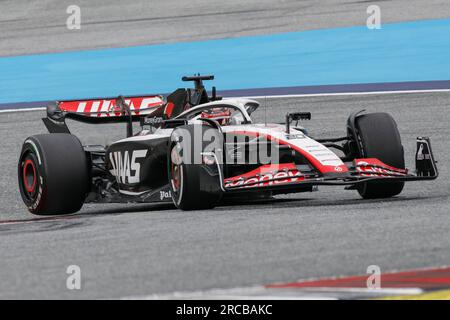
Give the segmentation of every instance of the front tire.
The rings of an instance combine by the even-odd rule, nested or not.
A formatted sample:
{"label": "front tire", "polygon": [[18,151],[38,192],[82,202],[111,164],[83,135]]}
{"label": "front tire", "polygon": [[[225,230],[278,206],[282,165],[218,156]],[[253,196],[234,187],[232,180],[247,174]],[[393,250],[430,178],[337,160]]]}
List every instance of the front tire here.
{"label": "front tire", "polygon": [[[356,119],[356,126],[359,143],[362,150],[359,156],[363,158],[376,158],[388,165],[401,169],[405,169],[404,151],[401,142],[401,138],[395,121],[388,113],[372,113],[360,115]],[[395,196],[401,193],[404,186],[404,182],[390,182],[375,181],[368,182],[358,185],[357,189],[360,195],[365,199],[386,198]]]}
{"label": "front tire", "polygon": [[32,136],[26,139],[23,145],[18,165],[18,179],[21,196],[28,209],[32,214],[41,215],[60,215],[74,213],[81,209],[89,189],[89,180],[88,163],[86,155],[80,142],[75,136],[69,134],[55,133],[53,134],[45,134]]}
{"label": "front tire", "polygon": [[[204,152],[208,142],[203,140],[203,133],[207,130],[213,130],[214,143],[218,142],[217,146],[219,146],[221,139],[220,134],[217,130],[205,125],[185,125],[175,129],[171,136],[168,152],[168,166],[169,182],[173,201],[176,207],[183,210],[195,210],[210,209],[215,207],[222,197],[220,170],[217,161],[221,156],[215,153],[216,157],[212,156],[199,156]],[[196,139],[201,140],[201,143],[195,144]],[[197,144],[201,150],[194,149]]]}

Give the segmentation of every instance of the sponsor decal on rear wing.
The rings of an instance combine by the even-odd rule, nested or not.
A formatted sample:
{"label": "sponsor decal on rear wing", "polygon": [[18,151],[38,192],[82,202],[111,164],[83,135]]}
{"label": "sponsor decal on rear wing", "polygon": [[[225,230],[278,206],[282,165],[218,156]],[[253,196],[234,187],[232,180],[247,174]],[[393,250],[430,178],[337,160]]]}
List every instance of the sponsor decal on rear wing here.
{"label": "sponsor decal on rear wing", "polygon": [[[104,99],[75,100],[67,101],[63,101],[56,103],[61,111],[67,113],[72,113],[90,117],[120,117],[124,115],[123,110],[116,106],[116,98],[108,98]],[[124,100],[129,107],[132,116],[147,115],[151,114],[159,107],[165,104],[163,97],[159,96],[141,96],[139,97],[125,97]]]}

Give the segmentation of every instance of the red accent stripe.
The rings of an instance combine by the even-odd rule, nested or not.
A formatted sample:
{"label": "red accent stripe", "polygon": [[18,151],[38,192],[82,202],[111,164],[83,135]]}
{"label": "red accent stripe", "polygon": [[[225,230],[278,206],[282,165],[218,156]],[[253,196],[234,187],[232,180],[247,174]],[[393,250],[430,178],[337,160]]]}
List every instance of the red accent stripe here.
{"label": "red accent stripe", "polygon": [[278,172],[284,169],[293,170],[297,169],[294,163],[283,163],[281,164],[271,164],[263,165],[255,169],[241,175],[236,176],[224,179],[226,180],[230,180],[232,181],[237,180],[240,178],[248,178],[255,177],[257,174],[262,175],[274,171]]}
{"label": "red accent stripe", "polygon": [[173,111],[174,107],[174,103],[170,102],[168,102],[165,108],[164,112],[168,118],[171,118]]}
{"label": "red accent stripe", "polygon": [[[91,112],[94,103],[100,103],[97,111],[101,111],[101,109],[104,103],[107,102],[109,107],[108,110],[103,110],[103,112],[107,111],[112,113],[103,114],[102,113],[89,115],[96,117],[106,116],[108,117],[113,115],[120,116],[121,114],[119,111],[115,110],[115,99],[90,99],[86,100],[82,100],[64,101],[59,102],[59,106],[62,111],[70,112],[74,113],[78,112],[78,108],[81,103],[85,103],[84,109],[79,112],[82,113],[87,113]],[[124,98],[125,100],[130,106],[131,111],[138,115],[140,111],[158,107],[164,104],[164,103],[159,96],[143,96],[141,97]],[[157,99],[157,101],[150,103],[144,99]]]}
{"label": "red accent stripe", "polygon": [[362,167],[378,166],[385,168],[392,171],[396,171],[401,173],[403,174],[407,174],[408,172],[406,169],[396,168],[386,164],[380,160],[376,158],[357,158],[359,159],[354,159],[354,163],[357,165],[361,162],[365,162],[369,165],[358,165]]}
{"label": "red accent stripe", "polygon": [[255,169],[244,174],[225,179],[225,185],[227,186],[243,188],[259,187],[273,185],[278,185],[294,183],[295,182],[305,180],[305,178],[297,169],[294,163],[284,163],[280,164],[271,164],[263,165]]}

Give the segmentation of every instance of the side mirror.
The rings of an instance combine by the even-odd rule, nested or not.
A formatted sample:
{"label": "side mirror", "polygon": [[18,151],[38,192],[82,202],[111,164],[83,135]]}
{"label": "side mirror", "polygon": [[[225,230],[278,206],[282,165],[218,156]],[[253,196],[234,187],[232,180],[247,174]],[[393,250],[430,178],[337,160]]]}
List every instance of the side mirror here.
{"label": "side mirror", "polygon": [[290,134],[290,125],[291,121],[296,121],[296,125],[298,125],[298,121],[303,120],[311,120],[311,113],[309,112],[297,112],[295,113],[288,113],[286,116],[286,133]]}

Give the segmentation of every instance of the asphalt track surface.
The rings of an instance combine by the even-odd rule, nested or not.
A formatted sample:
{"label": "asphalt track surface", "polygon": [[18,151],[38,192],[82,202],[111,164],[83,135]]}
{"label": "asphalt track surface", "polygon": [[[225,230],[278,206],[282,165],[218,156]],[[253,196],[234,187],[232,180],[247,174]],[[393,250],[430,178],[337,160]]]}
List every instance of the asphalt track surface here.
{"label": "asphalt track surface", "polygon": [[[440,171],[440,179],[430,182],[410,182],[400,196],[387,200],[361,200],[355,191],[346,191],[339,187],[321,187],[319,192],[282,196],[264,203],[240,204],[219,207],[214,210],[183,212],[168,206],[142,205],[87,205],[80,214],[54,220],[0,224],[0,298],[115,298],[211,289],[241,287],[340,275],[364,274],[369,265],[379,265],[382,271],[415,269],[449,264],[450,250],[450,174],[447,164],[450,160],[450,134],[448,104],[450,93],[400,94],[267,99],[266,113],[264,105],[255,113],[257,121],[264,121],[265,112],[270,121],[282,121],[285,112],[297,110],[312,111],[313,119],[306,125],[314,137],[343,136],[346,118],[350,112],[361,109],[390,112],[397,120],[401,134],[409,167],[413,166],[416,135],[430,136]],[[44,112],[3,113],[0,118],[2,145],[0,176],[1,207],[1,221],[34,218],[26,213],[17,190],[16,163],[22,142],[28,135],[46,132],[39,119]],[[80,134],[84,143],[106,143],[125,135],[124,125],[102,126],[71,124],[75,134]],[[80,266],[82,274],[82,289],[77,291],[66,290],[66,267],[73,264]]]}
{"label": "asphalt track surface", "polygon": [[380,6],[382,23],[448,18],[450,13],[450,2],[445,0],[401,0],[379,1],[343,0],[300,1],[288,0],[230,0],[226,1],[194,0],[187,1],[171,0],[142,0],[125,2],[121,0],[103,0],[97,1],[85,0],[75,1],[81,9],[81,30],[67,30],[66,23],[68,16],[66,10],[69,5],[76,4],[71,0],[41,0],[37,1],[19,0],[2,0],[0,4],[0,56],[53,52],[146,44],[213,39],[316,29],[361,25],[365,25],[368,16],[366,12],[368,5],[375,4]]}

